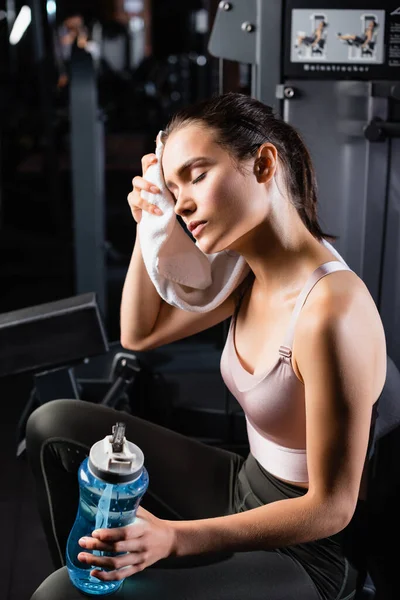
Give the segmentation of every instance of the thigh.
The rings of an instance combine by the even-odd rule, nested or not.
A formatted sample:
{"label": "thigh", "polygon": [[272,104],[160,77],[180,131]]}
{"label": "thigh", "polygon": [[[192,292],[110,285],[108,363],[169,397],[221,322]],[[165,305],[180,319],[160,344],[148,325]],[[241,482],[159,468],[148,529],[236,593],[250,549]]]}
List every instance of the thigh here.
{"label": "thigh", "polygon": [[[275,551],[267,552],[257,551],[238,553],[214,562],[194,564],[197,559],[177,561],[171,566],[163,566],[158,563],[152,567],[127,579],[120,590],[112,596],[117,600],[126,600],[137,597],[141,600],[174,600],[178,598],[186,600],[322,600],[311,579],[298,563],[290,558]],[[63,568],[50,575],[36,591],[30,600],[79,600],[82,596],[70,583],[67,570]]]}
{"label": "thigh", "polygon": [[67,537],[75,517],[78,498],[77,470],[81,462],[87,455],[92,444],[110,434],[113,425],[118,421],[126,422],[126,437],[142,449],[149,474],[149,487],[142,501],[143,506],[161,518],[190,519],[204,518],[225,514],[231,511],[234,483],[243,458],[231,452],[209,446],[166,428],[111,408],[82,401],[68,400],[56,400],[43,405],[32,414],[27,424],[27,453],[36,482],[39,510],[49,544],[53,546],[52,557],[63,555]]}

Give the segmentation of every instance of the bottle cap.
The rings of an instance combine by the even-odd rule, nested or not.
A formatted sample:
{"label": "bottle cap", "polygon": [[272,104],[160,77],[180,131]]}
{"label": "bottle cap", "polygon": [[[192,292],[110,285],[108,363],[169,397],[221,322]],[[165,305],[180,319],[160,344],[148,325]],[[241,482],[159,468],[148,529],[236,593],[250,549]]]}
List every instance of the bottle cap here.
{"label": "bottle cap", "polygon": [[139,477],[143,471],[144,459],[144,455],[140,448],[125,438],[125,423],[118,422],[112,428],[112,434],[97,442],[90,449],[88,465],[93,475],[106,482],[115,484],[120,483],[127,483],[133,481]]}

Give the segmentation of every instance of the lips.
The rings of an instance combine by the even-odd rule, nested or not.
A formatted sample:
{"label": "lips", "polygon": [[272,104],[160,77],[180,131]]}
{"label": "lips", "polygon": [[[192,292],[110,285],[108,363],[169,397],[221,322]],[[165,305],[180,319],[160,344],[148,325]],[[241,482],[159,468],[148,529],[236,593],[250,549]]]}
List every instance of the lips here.
{"label": "lips", "polygon": [[205,227],[207,223],[208,222],[202,221],[204,222],[201,222],[194,228],[192,232],[192,236],[195,238],[199,238],[198,237]]}
{"label": "lips", "polygon": [[188,227],[190,232],[193,233],[193,232],[199,225],[204,224],[207,222],[203,220],[201,221],[192,221],[189,225]]}

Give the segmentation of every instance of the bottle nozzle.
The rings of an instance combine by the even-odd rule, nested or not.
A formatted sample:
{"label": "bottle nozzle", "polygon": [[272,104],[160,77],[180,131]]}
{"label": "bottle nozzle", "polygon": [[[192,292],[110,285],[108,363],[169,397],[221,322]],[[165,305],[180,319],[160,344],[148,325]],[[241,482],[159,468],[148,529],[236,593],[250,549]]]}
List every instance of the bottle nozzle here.
{"label": "bottle nozzle", "polygon": [[91,448],[89,458],[89,467],[93,474],[106,482],[115,483],[119,483],[127,481],[134,481],[141,473],[143,469],[144,457],[141,449],[125,438],[126,423],[122,422],[117,422],[112,428],[112,434],[106,436],[94,444]]}
{"label": "bottle nozzle", "polygon": [[125,437],[125,431],[126,427],[125,423],[121,422],[117,422],[112,428],[112,437],[111,442],[113,453],[119,453],[123,452],[123,448]]}

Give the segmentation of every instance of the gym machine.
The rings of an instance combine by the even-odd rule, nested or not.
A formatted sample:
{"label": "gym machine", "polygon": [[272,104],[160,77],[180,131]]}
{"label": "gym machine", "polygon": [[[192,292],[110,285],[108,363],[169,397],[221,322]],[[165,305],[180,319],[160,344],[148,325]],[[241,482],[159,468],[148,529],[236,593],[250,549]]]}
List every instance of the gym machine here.
{"label": "gym machine", "polygon": [[[246,427],[242,413],[230,408],[224,395],[224,387],[219,375],[220,354],[213,344],[193,345],[174,343],[152,351],[134,352],[124,349],[118,341],[108,342],[101,309],[94,291],[47,303],[28,307],[0,315],[0,378],[24,374],[32,375],[32,388],[16,428],[16,454],[19,458],[25,451],[25,433],[27,420],[35,408],[50,401],[60,399],[75,399],[105,405],[152,421],[213,445],[235,446],[238,451],[247,449]],[[202,385],[196,388],[193,384],[194,375],[202,379]],[[209,393],[204,397],[205,387]]]}
{"label": "gym machine", "polygon": [[71,67],[70,107],[72,184],[73,196],[74,232],[74,257],[75,287],[77,295],[94,291],[104,315],[107,310],[105,220],[105,176],[104,117],[98,105],[95,65],[91,55],[84,50],[74,46],[72,54]]}
{"label": "gym machine", "polygon": [[[251,65],[251,94],[276,110],[288,122],[298,129],[310,149],[316,170],[319,187],[320,220],[324,229],[338,236],[336,247],[351,267],[365,282],[379,309],[387,335],[388,353],[400,368],[400,227],[398,212],[400,188],[400,46],[397,39],[400,26],[400,10],[395,0],[388,0],[378,11],[377,3],[372,0],[339,1],[335,0],[233,0],[220,2],[209,43],[209,52],[217,57]],[[365,46],[349,54],[349,47]]]}
{"label": "gym machine", "polygon": [[[134,354],[123,351],[119,344],[109,344],[107,338],[100,308],[95,293],[87,293],[49,303],[32,306],[0,315],[0,377],[31,373],[33,377],[33,384],[30,396],[18,423],[16,435],[18,457],[25,451],[25,430],[27,419],[35,408],[49,401],[60,398],[77,399],[94,402],[124,410],[129,410],[129,401],[126,395],[141,370],[139,361]],[[93,379],[93,371],[97,375]]]}

